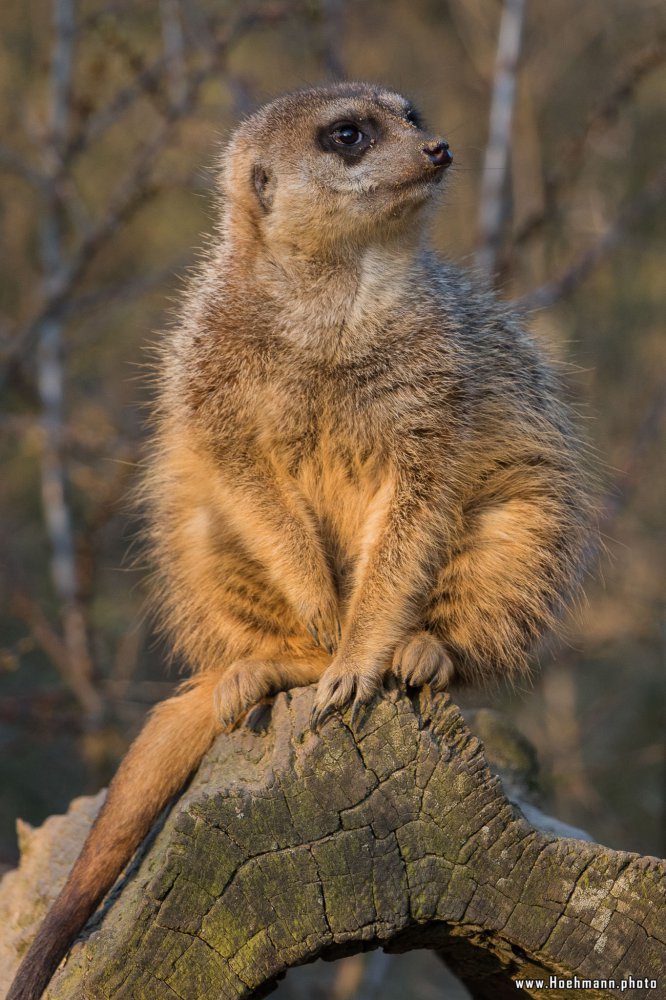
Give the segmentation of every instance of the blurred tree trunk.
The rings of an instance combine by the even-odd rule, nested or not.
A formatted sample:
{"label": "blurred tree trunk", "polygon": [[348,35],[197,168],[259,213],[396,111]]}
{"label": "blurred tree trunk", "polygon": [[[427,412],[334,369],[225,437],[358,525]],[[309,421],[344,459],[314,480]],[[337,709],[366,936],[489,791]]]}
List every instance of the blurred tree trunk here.
{"label": "blurred tree trunk", "polygon": [[489,119],[489,131],[484,160],[479,208],[479,242],[475,262],[478,269],[490,282],[494,278],[504,229],[509,215],[508,200],[512,128],[516,91],[516,80],[519,60],[525,8],[525,0],[504,0],[497,47],[492,96]]}
{"label": "blurred tree trunk", "polygon": [[56,0],[53,6],[54,35],[49,86],[49,115],[45,147],[39,223],[39,240],[44,302],[53,298],[53,308],[46,310],[37,325],[36,380],[41,409],[42,444],[40,462],[42,508],[51,550],[51,577],[62,615],[64,655],[59,661],[67,680],[83,711],[86,727],[97,728],[103,713],[103,698],[94,683],[86,617],[80,597],[81,588],[76,557],[73,519],[68,499],[68,475],[63,449],[66,420],[65,405],[64,321],[62,304],[56,292],[65,279],[68,263],[63,248],[65,211],[62,199],[63,176],[70,123],[70,95],[74,65],[74,47],[76,35],[76,10],[74,0]]}
{"label": "blurred tree trunk", "polygon": [[[663,933],[666,866],[663,862],[544,832],[529,823],[488,768],[480,744],[447,696],[410,698],[394,689],[372,705],[356,728],[336,716],[316,735],[307,728],[313,693],[311,687],[276,697],[269,725],[266,710],[255,710],[248,726],[217,740],[190,786],[95,921],[98,933],[76,946],[48,992],[50,1000],[200,997],[241,998],[263,989],[291,967],[322,957],[332,958],[380,946],[391,953],[426,947],[437,951],[477,997],[568,996],[566,980],[616,980],[617,986],[592,985],[585,996],[612,997],[629,976],[666,981],[666,946]],[[15,922],[3,920],[15,956],[39,915],[34,913],[34,883],[25,867],[4,881],[3,894]],[[60,848],[67,835],[62,825],[44,846],[32,846],[25,866]],[[621,994],[638,1000],[646,990],[628,985]],[[502,768],[512,770],[505,748]],[[544,979],[545,988],[523,981]]]}

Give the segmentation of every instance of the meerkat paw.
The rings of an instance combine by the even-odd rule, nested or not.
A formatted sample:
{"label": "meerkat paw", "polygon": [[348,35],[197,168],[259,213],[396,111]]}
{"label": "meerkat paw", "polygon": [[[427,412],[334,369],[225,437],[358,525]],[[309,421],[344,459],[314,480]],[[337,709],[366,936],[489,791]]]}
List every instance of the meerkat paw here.
{"label": "meerkat paw", "polygon": [[331,606],[327,608],[317,608],[306,620],[306,626],[316,645],[323,648],[332,655],[338,647],[341,637],[341,625],[338,615],[337,608]]}
{"label": "meerkat paw", "polygon": [[230,666],[216,686],[213,696],[214,712],[223,730],[230,730],[249,709],[275,690],[274,667],[270,662],[247,660],[238,660]]}
{"label": "meerkat paw", "polygon": [[363,667],[341,660],[332,662],[319,681],[310,718],[310,726],[313,731],[321,727],[331,714],[337,709],[343,710],[353,700],[352,723],[354,722],[360,709],[373,698],[381,685],[382,673],[374,668]]}
{"label": "meerkat paw", "polygon": [[447,685],[453,675],[453,664],[443,644],[432,634],[423,631],[417,633],[396,648],[393,656],[392,671],[402,682],[410,686],[419,687],[429,683],[434,690],[441,690]]}

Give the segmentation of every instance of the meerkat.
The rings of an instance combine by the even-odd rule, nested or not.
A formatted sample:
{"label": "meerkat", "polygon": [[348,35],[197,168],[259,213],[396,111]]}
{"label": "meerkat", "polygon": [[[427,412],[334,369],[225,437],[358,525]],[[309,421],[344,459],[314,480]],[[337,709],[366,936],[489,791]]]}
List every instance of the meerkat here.
{"label": "meerkat", "polygon": [[427,130],[410,101],[390,90],[367,84],[339,84],[282,96],[243,121],[221,160],[222,214],[214,248],[189,287],[176,326],[162,344],[155,429],[145,485],[150,541],[160,580],[155,599],[163,625],[193,674],[177,695],[156,708],[121,765],[77,863],[19,970],[7,1000],[37,1000],[69,944],[115,880],[163,807],[191,774],[217,734],[231,727],[257,701],[294,685],[317,684],[311,725],[320,727],[333,710],[369,702],[390,673],[409,687],[522,675],[531,650],[556,623],[578,589],[590,531],[589,505],[580,452],[553,368],[510,310],[428,248],[427,225],[452,156],[446,141]]}

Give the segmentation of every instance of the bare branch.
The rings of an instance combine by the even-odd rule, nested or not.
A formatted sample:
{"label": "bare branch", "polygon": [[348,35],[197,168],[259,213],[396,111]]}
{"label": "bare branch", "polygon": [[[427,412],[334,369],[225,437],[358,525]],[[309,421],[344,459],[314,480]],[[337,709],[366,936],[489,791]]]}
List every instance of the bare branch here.
{"label": "bare branch", "polygon": [[564,144],[555,166],[550,168],[545,180],[545,205],[541,210],[529,216],[516,231],[513,238],[514,245],[519,245],[531,238],[553,217],[558,202],[577,177],[583,163],[585,153],[591,136],[601,132],[615,121],[621,108],[634,94],[639,83],[652,71],[661,65],[666,58],[666,44],[663,37],[659,37],[634,56],[620,80],[590,114],[584,127],[577,136]]}
{"label": "bare branch", "polygon": [[141,71],[129,85],[120,89],[108,104],[90,115],[83,126],[72,136],[67,151],[67,159],[70,160],[80,152],[86,150],[110,128],[119,121],[122,116],[139,98],[157,87],[164,73],[166,64],[166,56],[163,54],[152,63]]}
{"label": "bare branch", "polygon": [[[50,639],[51,656],[79,700],[91,722],[100,718],[102,713],[102,700],[93,683],[93,667],[88,646],[86,622],[80,601],[72,516],[67,496],[67,472],[62,449],[65,417],[62,318],[53,312],[43,316],[35,328],[36,341],[37,387],[41,410],[42,442],[40,465],[42,508],[51,550],[51,572],[54,588],[61,607],[66,655],[64,659]],[[40,250],[45,298],[52,298],[59,284],[63,268],[62,210],[57,180],[61,170],[66,146],[75,33],[75,0],[54,0],[54,38],[51,67],[49,136],[44,155],[51,181],[45,189],[40,216]],[[48,637],[44,626],[37,630],[43,643]]]}
{"label": "bare branch", "polygon": [[481,273],[490,278],[494,273],[506,215],[506,192],[518,63],[520,51],[525,0],[505,0],[500,27],[496,59],[494,82],[489,124],[489,136],[485,156],[481,191],[479,217],[479,247],[476,254],[476,264]]}
{"label": "bare branch", "polygon": [[69,661],[65,645],[61,637],[46,616],[37,602],[22,591],[17,591],[10,596],[9,606],[15,616],[23,621],[29,628],[32,636],[36,643],[50,659],[64,678],[69,684]]}
{"label": "bare branch", "polygon": [[656,387],[645,408],[636,433],[627,452],[622,474],[617,479],[612,489],[608,491],[602,507],[605,532],[609,532],[610,526],[626,508],[631,498],[643,480],[644,463],[649,450],[658,438],[661,431],[666,413],[666,377]]}
{"label": "bare branch", "polygon": [[109,693],[115,702],[127,699],[132,680],[138,668],[145,637],[145,621],[132,622],[127,630],[121,637],[117,645],[108,685]]}
{"label": "bare branch", "polygon": [[24,695],[6,695],[0,698],[0,723],[13,726],[20,725],[32,732],[65,732],[70,736],[81,731],[81,713],[71,706],[71,699],[68,692],[51,689],[43,691],[34,688]]}
{"label": "bare branch", "polygon": [[181,21],[180,0],[160,0],[160,9],[163,44],[167,70],[169,97],[172,108],[179,109],[187,102],[187,81],[185,67],[185,45]]}
{"label": "bare branch", "polygon": [[559,277],[521,298],[515,303],[518,307],[529,310],[548,307],[572,293],[590,274],[607,255],[612,250],[621,242],[630,228],[651,209],[659,203],[666,192],[666,168],[662,168],[656,175],[641,194],[629,202],[597,242],[592,245],[582,256]]}
{"label": "bare branch", "polygon": [[50,151],[60,162],[64,153],[70,114],[70,94],[73,70],[74,47],[76,30],[75,17],[75,0],[56,0],[54,7],[54,43],[52,51],[50,90],[50,112],[49,116],[50,140]]}
{"label": "bare branch", "polygon": [[481,12],[489,9],[470,4],[465,0],[453,0],[448,5],[448,13],[452,20],[457,38],[465,57],[464,63],[467,74],[467,84],[476,94],[487,96],[489,81],[485,66],[490,62],[489,53],[495,50],[496,44],[495,34],[490,35]]}
{"label": "bare branch", "polygon": [[[39,313],[11,342],[2,359],[5,365],[10,365],[33,350],[45,325],[54,322],[61,324],[65,309],[65,304],[95,256],[108,240],[155,192],[155,187],[151,184],[150,175],[156,160],[166,146],[168,126],[160,125],[154,138],[142,147],[111,198],[109,207],[103,217],[91,226],[77,247],[68,258],[57,258],[54,250],[47,251],[54,259],[53,268],[48,267],[49,279],[44,283],[45,291]],[[53,234],[48,235],[55,222],[54,213],[44,210],[42,214],[43,237],[50,243],[55,242]]]}
{"label": "bare branch", "polygon": [[44,176],[40,172],[36,170],[17,153],[4,145],[0,143],[0,167],[11,173],[15,174],[34,186],[39,188],[43,187],[45,180]]}
{"label": "bare branch", "polygon": [[95,716],[100,710],[100,697],[86,674],[77,669],[73,661],[67,639],[64,639],[50,621],[37,601],[28,595],[21,585],[17,586],[14,580],[14,589],[9,598],[8,607],[12,614],[27,625],[36,644],[47,656],[75,697],[87,717]]}
{"label": "bare branch", "polygon": [[321,55],[327,76],[332,79],[342,80],[346,77],[344,65],[341,56],[343,49],[343,41],[345,21],[344,0],[320,0],[321,28]]}
{"label": "bare branch", "polygon": [[159,270],[140,276],[134,281],[124,281],[103,286],[73,298],[69,298],[65,305],[65,316],[70,317],[79,316],[84,313],[95,310],[109,303],[118,304],[126,302],[150,293],[159,288],[167,281],[182,273],[191,258],[191,254],[184,254]]}
{"label": "bare branch", "polygon": [[[65,259],[57,252],[58,264],[49,267],[49,278],[44,284],[45,293],[37,315],[13,338],[0,359],[5,365],[0,377],[6,381],[14,366],[35,348],[43,324],[63,317],[66,303],[95,256],[115,233],[157,190],[152,171],[160,156],[167,148],[177,124],[192,112],[202,87],[214,74],[221,71],[221,62],[232,46],[252,28],[259,24],[271,24],[293,13],[295,4],[274,1],[243,11],[242,15],[224,26],[224,30],[210,30],[207,65],[191,72],[182,104],[168,108],[153,135],[140,149],[110,199],[107,211],[83,236],[75,250]],[[59,162],[59,170],[78,151],[84,149],[120,116],[133,100],[159,79],[168,61],[164,55],[143,73],[137,82],[120,93],[98,118],[90,118],[86,129],[66,145],[66,135],[60,135],[52,148],[51,162]],[[47,207],[42,213],[42,236],[54,244],[53,236],[48,234],[59,214],[49,202],[59,194],[55,182],[47,185],[46,195]],[[55,88],[61,102],[68,99],[69,85],[61,73],[65,59],[59,54],[54,60]],[[67,18],[61,14],[63,37],[57,44],[71,53],[73,38]],[[60,128],[65,128],[67,117],[54,99],[53,108],[58,107],[57,120]],[[73,0],[56,0],[65,4],[67,11],[72,8]]]}

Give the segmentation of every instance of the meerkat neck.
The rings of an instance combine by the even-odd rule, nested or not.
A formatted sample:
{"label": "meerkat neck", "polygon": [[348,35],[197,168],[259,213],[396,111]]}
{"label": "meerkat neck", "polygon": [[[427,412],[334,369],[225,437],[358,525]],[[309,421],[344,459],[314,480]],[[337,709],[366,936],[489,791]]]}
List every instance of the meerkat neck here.
{"label": "meerkat neck", "polygon": [[284,339],[324,360],[341,361],[370,349],[374,339],[381,338],[387,314],[396,312],[412,283],[421,242],[418,238],[407,238],[404,233],[402,239],[385,240],[360,247],[337,248],[306,255],[296,247],[281,247],[258,254],[253,260],[252,281],[247,294],[257,294],[271,302],[274,329]]}

